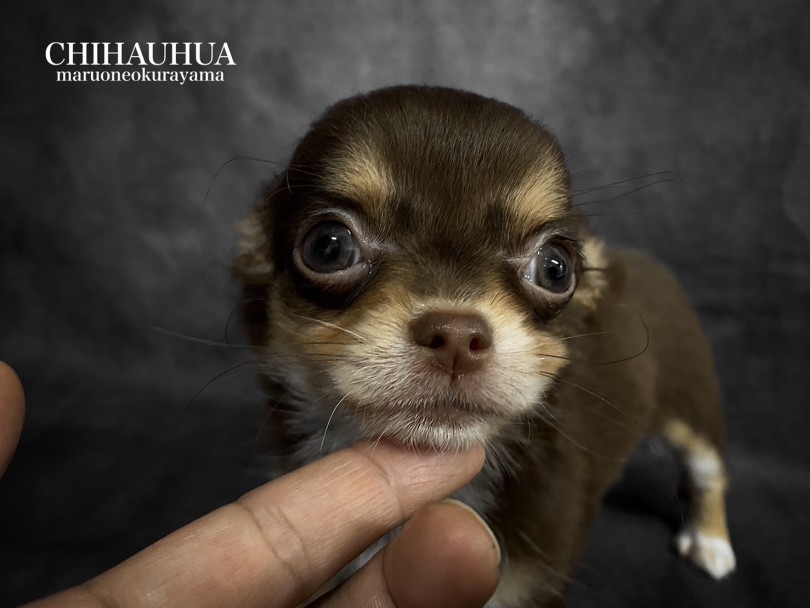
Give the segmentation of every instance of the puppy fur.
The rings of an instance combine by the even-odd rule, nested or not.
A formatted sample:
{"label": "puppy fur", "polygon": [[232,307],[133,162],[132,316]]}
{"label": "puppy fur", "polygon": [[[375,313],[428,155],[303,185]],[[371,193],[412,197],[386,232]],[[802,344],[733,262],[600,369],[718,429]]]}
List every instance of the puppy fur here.
{"label": "puppy fur", "polygon": [[387,88],[339,102],[327,110],[300,142],[288,167],[269,185],[264,200],[242,227],[241,252],[233,268],[245,286],[244,316],[270,400],[270,429],[287,471],[362,438],[385,438],[416,449],[456,450],[479,442],[487,447],[485,469],[458,497],[477,510],[493,529],[503,549],[502,580],[489,607],[561,606],[566,585],[603,496],[643,437],[651,432],[667,438],[682,457],[692,500],[690,513],[676,539],[676,549],[717,579],[735,569],[723,507],[726,482],[720,397],[710,350],[684,293],[666,270],[640,253],[605,248],[572,206],[568,171],[560,147],[548,131],[513,106],[452,88],[407,87]]}

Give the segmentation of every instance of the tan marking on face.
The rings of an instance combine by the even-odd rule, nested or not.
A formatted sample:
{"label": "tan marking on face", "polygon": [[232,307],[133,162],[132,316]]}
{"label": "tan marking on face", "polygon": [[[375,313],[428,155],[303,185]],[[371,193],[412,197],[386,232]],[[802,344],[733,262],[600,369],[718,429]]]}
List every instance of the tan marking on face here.
{"label": "tan marking on face", "polygon": [[337,315],[332,319],[320,318],[324,315],[313,316],[301,315],[290,311],[277,300],[272,300],[268,344],[275,346],[274,351],[299,355],[302,362],[313,369],[313,373],[320,374],[324,368],[334,365],[336,360],[343,356],[347,347],[356,343],[364,344],[368,341],[358,333],[346,328],[346,323]]}
{"label": "tan marking on face", "polygon": [[526,172],[517,186],[506,193],[507,203],[518,218],[521,225],[528,229],[535,229],[546,223],[561,219],[568,215],[568,189],[567,171],[562,162],[552,158],[542,158]]}
{"label": "tan marking on face", "polygon": [[394,195],[394,182],[389,168],[383,157],[369,141],[358,139],[346,143],[338,153],[328,161],[322,179],[322,185],[328,190],[336,194],[361,203],[372,213],[382,214],[387,201]]}
{"label": "tan marking on face", "polygon": [[340,329],[339,324],[313,316],[298,314],[285,305],[279,283],[271,283],[268,296],[268,323],[262,346],[258,352],[261,371],[270,378],[278,380],[285,387],[293,389],[299,395],[306,396],[307,402],[326,408],[336,394],[336,388],[330,380],[327,370],[343,355],[344,342],[355,338]]}
{"label": "tan marking on face", "polygon": [[607,287],[608,283],[606,274],[599,271],[607,268],[608,260],[603,240],[592,237],[588,237],[583,244],[583,271],[578,278],[578,285],[574,294],[573,299],[592,311],[595,311],[602,294]]}

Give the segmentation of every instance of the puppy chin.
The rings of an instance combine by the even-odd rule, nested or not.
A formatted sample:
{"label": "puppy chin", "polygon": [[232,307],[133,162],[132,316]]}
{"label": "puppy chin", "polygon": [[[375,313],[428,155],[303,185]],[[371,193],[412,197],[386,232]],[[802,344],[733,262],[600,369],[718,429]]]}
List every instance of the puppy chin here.
{"label": "puppy chin", "polygon": [[444,451],[456,451],[466,449],[475,445],[487,445],[507,421],[507,417],[491,412],[474,412],[460,404],[432,402],[392,408],[358,408],[363,434],[369,437],[383,437],[411,448]]}
{"label": "puppy chin", "polygon": [[454,413],[442,411],[434,414],[425,414],[401,412],[394,418],[364,420],[362,425],[364,434],[370,437],[382,437],[414,449],[429,449],[441,452],[450,452],[467,449],[475,445],[486,445],[496,434],[501,425],[497,421],[464,413]]}

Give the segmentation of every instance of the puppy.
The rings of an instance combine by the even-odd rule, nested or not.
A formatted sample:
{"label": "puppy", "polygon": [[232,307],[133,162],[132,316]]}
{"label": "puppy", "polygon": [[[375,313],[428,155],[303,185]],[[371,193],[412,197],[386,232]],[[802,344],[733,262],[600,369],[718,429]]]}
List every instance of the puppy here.
{"label": "puppy", "polygon": [[710,350],[685,295],[668,272],[640,253],[608,249],[592,235],[571,202],[569,174],[559,145],[549,132],[511,105],[453,89],[405,86],[384,89],[342,101],[327,110],[300,142],[288,167],[271,184],[261,205],[244,224],[241,252],[233,268],[245,286],[245,319],[271,402],[271,427],[291,469],[363,438],[385,438],[417,449],[456,450],[478,443],[487,447],[486,467],[458,496],[481,514],[497,535],[504,555],[501,582],[489,606],[561,606],[565,586],[604,495],[641,439],[650,432],[665,437],[682,457],[692,508],[675,541],[678,551],[717,579],[735,569],[723,505],[726,482],[720,397]]}

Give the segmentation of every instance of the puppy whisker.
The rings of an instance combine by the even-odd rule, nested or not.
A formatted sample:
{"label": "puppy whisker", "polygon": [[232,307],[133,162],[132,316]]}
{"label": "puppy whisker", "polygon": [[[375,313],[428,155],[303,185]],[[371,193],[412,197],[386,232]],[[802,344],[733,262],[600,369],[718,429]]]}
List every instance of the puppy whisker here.
{"label": "puppy whisker", "polygon": [[677,181],[684,183],[681,177],[678,173],[671,171],[658,171],[614,182],[607,184],[579,189],[575,189],[571,192],[573,196],[576,196],[592,192],[621,187],[626,184],[642,180],[666,175],[669,176],[673,176],[673,181]]}
{"label": "puppy whisker", "polygon": [[551,564],[552,560],[550,554],[524,532],[518,529],[517,534],[526,547],[536,555],[542,559],[542,566],[546,572],[566,582],[570,582],[571,578],[570,576],[554,568]]}
{"label": "puppy whisker", "polygon": [[629,415],[620,407],[602,395],[588,388],[554,373],[543,371],[539,371],[540,375],[544,376],[554,381],[570,386],[595,398],[624,416],[629,418]]}
{"label": "puppy whisker", "polygon": [[678,182],[682,180],[676,179],[661,179],[632,189],[628,191],[618,195],[604,199],[601,199],[576,203],[573,204],[573,207],[578,208],[615,201],[626,197],[630,195],[644,190],[653,186],[665,183]]}
{"label": "puppy whisker", "polygon": [[610,335],[614,331],[602,331],[598,332],[591,332],[580,334],[563,337],[558,339],[560,341],[566,341],[579,338],[601,336],[606,335]]}
{"label": "puppy whisker", "polygon": [[[644,319],[637,310],[622,304],[613,306],[617,307],[626,308],[635,312],[644,329],[645,342],[639,351],[627,356],[605,361],[591,361],[540,351],[535,354],[539,357],[544,358],[561,359],[573,363],[592,366],[605,366],[614,365],[631,361],[642,356],[648,351],[650,344],[650,335],[649,328]],[[614,330],[603,332],[598,332],[594,335],[609,335],[616,332]],[[562,338],[559,340],[564,340],[567,338]]]}
{"label": "puppy whisker", "polygon": [[231,164],[237,162],[253,162],[280,166],[284,164],[257,157],[246,155],[238,155],[230,158],[222,163],[215,171],[210,180],[203,200],[203,204],[207,203],[214,184],[222,171]]}
{"label": "puppy whisker", "polygon": [[608,460],[618,460],[604,454],[600,454],[578,441],[565,431],[562,421],[541,401],[538,405],[541,412],[545,414],[544,418],[549,425],[564,439],[568,441],[577,448],[597,458]]}
{"label": "puppy whisker", "polygon": [[324,320],[295,313],[290,313],[295,316],[304,320],[310,321],[320,325],[341,331],[353,337],[362,342],[368,342],[367,338],[364,337],[358,333],[335,324]]}
{"label": "puppy whisker", "polygon": [[291,185],[288,180],[290,174],[286,172],[285,176],[286,180],[284,185],[276,190],[270,191],[266,194],[267,199],[272,199],[277,195],[285,191],[289,193],[293,193],[293,191],[309,190],[313,190],[314,186],[307,184],[297,184]]}
{"label": "puppy whisker", "polygon": [[302,347],[317,346],[333,346],[344,347],[354,343],[353,341],[324,340],[322,341],[308,341],[299,343]]}
{"label": "puppy whisker", "polygon": [[338,409],[349,395],[347,392],[337,403],[333,409],[330,415],[324,428],[323,434],[320,446],[320,453],[323,454],[323,451],[327,433],[330,425],[335,414]]}
{"label": "puppy whisker", "polygon": [[192,336],[184,334],[158,326],[152,325],[152,329],[171,336],[183,339],[183,340],[209,346],[224,347],[234,349],[252,349],[254,346],[247,344],[236,344]]}
{"label": "puppy whisker", "polygon": [[246,366],[255,367],[256,362],[252,360],[248,361],[244,361],[232,366],[217,374],[203,385],[192,397],[185,405],[179,417],[175,427],[174,433],[176,437],[183,419],[191,406],[202,393],[212,384],[218,380],[237,370]]}

